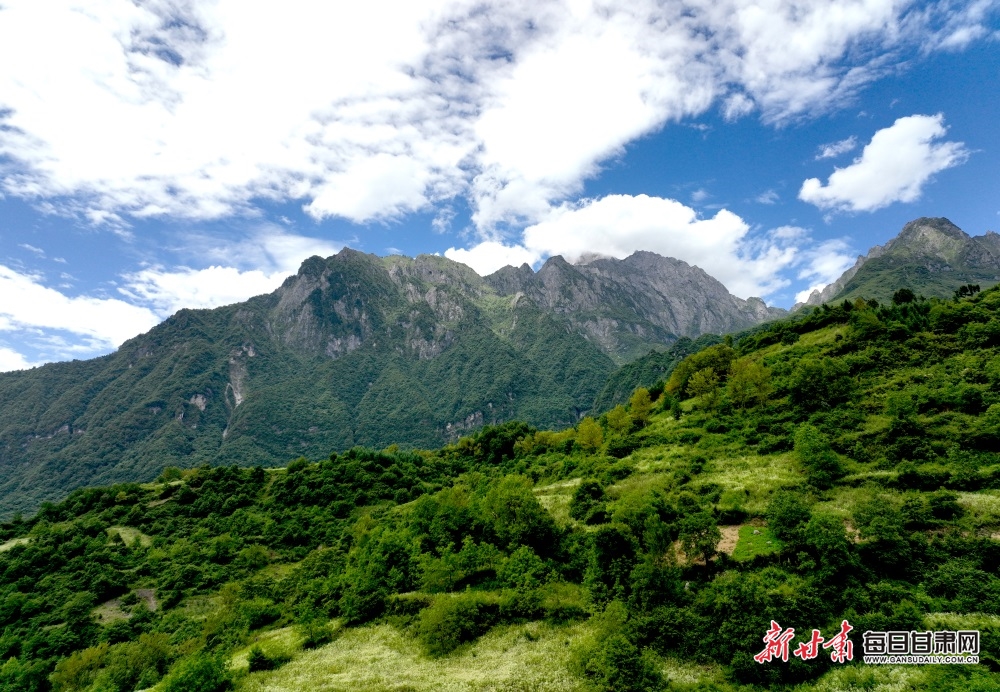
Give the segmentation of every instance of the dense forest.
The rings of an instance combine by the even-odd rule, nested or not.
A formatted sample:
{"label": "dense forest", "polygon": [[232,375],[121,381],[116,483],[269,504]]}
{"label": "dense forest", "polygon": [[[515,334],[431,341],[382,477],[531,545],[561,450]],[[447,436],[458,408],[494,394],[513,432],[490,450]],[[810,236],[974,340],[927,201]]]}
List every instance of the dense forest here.
{"label": "dense forest", "polygon": [[[746,690],[763,688],[993,690],[1000,688],[1000,334],[1000,290],[967,288],[952,299],[925,299],[901,288],[886,305],[862,299],[824,306],[697,350],[668,370],[640,373],[627,402],[562,431],[538,430],[518,421],[487,427],[436,450],[350,448],[318,460],[299,458],[282,469],[223,467],[166,468],[156,482],[76,490],[61,502],[0,525],[0,690],[130,691],[467,689],[472,690]],[[861,661],[862,632],[980,631],[979,664],[872,666]],[[832,640],[848,621],[854,658],[833,657],[837,648],[767,661],[765,638],[774,627],[795,629],[785,642],[792,651],[808,651],[813,629]]]}

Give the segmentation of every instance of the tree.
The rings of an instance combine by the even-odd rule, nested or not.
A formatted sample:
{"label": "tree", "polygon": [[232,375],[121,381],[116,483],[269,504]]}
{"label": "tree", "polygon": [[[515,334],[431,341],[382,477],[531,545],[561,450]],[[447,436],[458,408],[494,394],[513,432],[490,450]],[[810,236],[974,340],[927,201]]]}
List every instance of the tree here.
{"label": "tree", "polygon": [[624,435],[631,431],[632,425],[632,418],[622,405],[619,405],[607,413],[607,423],[612,432],[619,435]]}
{"label": "tree", "polygon": [[587,416],[580,421],[577,429],[576,442],[584,451],[592,453],[598,449],[603,442],[603,431],[600,425],[591,417]]}
{"label": "tree", "polygon": [[772,391],[771,380],[771,371],[760,363],[747,357],[734,361],[731,366],[728,381],[729,394],[734,404],[741,408],[745,408],[752,403],[763,405]]}
{"label": "tree", "polygon": [[703,406],[710,409],[715,407],[718,402],[719,390],[719,378],[714,369],[707,367],[694,373],[688,381],[687,390],[690,396],[699,398]]}
{"label": "tree", "polygon": [[219,692],[230,688],[231,683],[229,674],[225,662],[213,657],[203,654],[196,654],[178,662],[171,671],[163,686],[164,692]]}
{"label": "tree", "polygon": [[639,387],[634,392],[630,400],[630,407],[631,417],[634,424],[640,427],[645,426],[649,421],[652,406],[652,402],[649,390],[643,387]]}
{"label": "tree", "polygon": [[833,481],[843,475],[844,471],[841,463],[825,435],[815,427],[809,424],[801,424],[795,434],[794,451],[805,468],[808,482],[820,489],[825,489],[831,487]]}
{"label": "tree", "polygon": [[810,359],[802,361],[792,373],[789,389],[792,403],[806,410],[815,410],[832,407],[846,400],[854,389],[848,366],[841,361],[830,358],[823,358],[818,360]]}
{"label": "tree", "polygon": [[693,561],[699,558],[704,559],[707,572],[710,568],[710,562],[721,539],[721,534],[716,521],[709,511],[700,511],[686,516],[680,523],[679,537],[682,549],[689,560]]}
{"label": "tree", "polygon": [[672,394],[678,394],[687,391],[690,378],[697,372],[706,368],[712,369],[720,381],[726,377],[732,362],[736,357],[735,350],[725,344],[717,344],[685,358],[673,371],[666,385],[666,390]]}

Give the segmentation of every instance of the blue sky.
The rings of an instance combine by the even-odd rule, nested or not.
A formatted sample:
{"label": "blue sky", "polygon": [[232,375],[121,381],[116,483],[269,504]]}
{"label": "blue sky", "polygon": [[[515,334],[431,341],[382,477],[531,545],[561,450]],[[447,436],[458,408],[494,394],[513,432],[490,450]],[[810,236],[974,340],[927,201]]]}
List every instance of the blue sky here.
{"label": "blue sky", "polygon": [[272,290],[308,256],[333,254],[345,245],[378,255],[441,253],[486,274],[507,263],[540,265],[547,257],[625,256],[640,249],[673,256],[702,267],[738,295],[786,307],[838,277],[862,252],[893,237],[907,221],[920,216],[946,216],[973,236],[997,228],[1000,210],[1000,1],[957,2],[749,0],[473,2],[248,3],[235,0],[49,0],[4,0],[0,7],[0,371],[106,353],[183,307],[215,307]]}

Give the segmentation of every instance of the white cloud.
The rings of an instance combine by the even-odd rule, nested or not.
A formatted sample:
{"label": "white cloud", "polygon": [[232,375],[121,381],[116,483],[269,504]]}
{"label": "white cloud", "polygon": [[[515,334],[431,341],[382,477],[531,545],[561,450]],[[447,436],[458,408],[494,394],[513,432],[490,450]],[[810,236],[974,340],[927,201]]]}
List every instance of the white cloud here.
{"label": "white cloud", "polygon": [[0,174],[0,189],[54,212],[71,213],[128,235],[128,218],[162,215],[209,219],[249,210],[257,200],[300,200],[315,217],[339,216],[359,222],[398,216],[464,195],[485,238],[498,224],[540,221],[637,137],[716,107],[730,120],[755,111],[770,123],[840,108],[859,89],[927,44],[956,49],[982,36],[991,4],[981,1],[958,13],[946,6],[915,9],[895,0],[847,0],[831,3],[684,0],[673,4],[648,0],[600,5],[583,0],[438,1],[428,0],[325,3],[289,0],[277,11],[272,3],[96,0],[6,0],[0,10],[0,154],[9,162]]}
{"label": "white cloud", "polygon": [[151,310],[133,305],[119,299],[82,296],[70,297],[41,284],[39,277],[21,273],[0,264],[0,331],[42,330],[64,330],[106,349],[116,347],[129,338],[154,326],[160,320]]}
{"label": "white cloud", "polygon": [[200,260],[220,263],[204,268],[151,266],[124,275],[124,285],[118,289],[122,295],[150,307],[161,317],[166,317],[182,308],[211,308],[243,301],[253,296],[268,293],[278,288],[289,275],[295,273],[302,261],[313,255],[328,256],[337,253],[344,245],[320,239],[290,234],[275,226],[264,226],[251,236],[239,241],[224,241],[208,236],[187,235],[183,239],[184,252]]}
{"label": "white cloud", "polygon": [[969,153],[962,142],[939,141],[947,132],[943,122],[943,115],[916,115],[900,118],[891,126],[877,131],[861,154],[850,166],[835,169],[825,186],[817,177],[804,180],[798,198],[824,209],[851,211],[874,211],[895,202],[912,202],[920,197],[923,187],[935,173],[960,164],[967,159]]}
{"label": "white cloud", "polygon": [[753,100],[741,92],[730,96],[725,99],[722,106],[723,116],[726,121],[735,121],[753,112],[755,105]]}
{"label": "white cloud", "polygon": [[760,204],[771,205],[776,203],[781,199],[777,192],[772,189],[769,189],[759,195],[754,200]]}
{"label": "white cloud", "polygon": [[815,159],[820,160],[828,158],[834,158],[855,149],[857,145],[857,138],[853,135],[845,139],[835,142],[821,145]]}
{"label": "white cloud", "polygon": [[267,274],[259,270],[241,271],[233,267],[212,266],[202,269],[194,269],[183,267],[166,270],[162,268],[149,268],[125,275],[126,287],[119,288],[120,292],[130,298],[152,305],[158,314],[169,315],[182,308],[212,308],[242,301],[253,296],[271,292],[276,289],[287,276],[285,272]]}
{"label": "white cloud", "polygon": [[20,353],[9,348],[0,346],[0,372],[4,372],[18,370],[23,370],[35,367],[40,363],[35,363],[28,360]]}
{"label": "white cloud", "polygon": [[444,254],[447,258],[467,265],[483,276],[490,274],[503,267],[509,265],[517,267],[525,263],[532,265],[538,262],[540,258],[539,254],[522,246],[510,246],[494,241],[484,241],[468,249],[449,248]]}
{"label": "white cloud", "polygon": [[487,274],[507,264],[534,263],[545,257],[560,255],[572,263],[591,255],[623,258],[638,250],[647,250],[686,261],[703,269],[726,285],[731,292],[744,297],[768,295],[789,283],[780,273],[798,261],[798,247],[809,242],[803,229],[784,227],[765,234],[750,234],[750,228],[740,217],[726,210],[719,211],[712,218],[701,219],[695,210],[675,200],[647,196],[611,195],[600,199],[564,205],[550,213],[549,217],[525,230],[520,244],[511,246],[494,241],[486,241],[466,250],[450,249],[446,254],[449,258],[468,264],[481,274]]}
{"label": "white cloud", "polygon": [[806,263],[798,273],[798,278],[810,281],[809,287],[796,294],[795,302],[804,302],[814,290],[821,290],[838,279],[848,269],[855,263],[856,259],[851,253],[850,248],[846,241],[842,239],[832,239],[823,242],[816,247],[806,250],[803,254]]}
{"label": "white cloud", "polygon": [[[121,298],[86,296],[71,297],[55,288],[45,286],[41,275],[25,273],[0,265],[0,332],[16,340],[18,351],[0,345],[0,370],[32,366],[40,362],[78,357],[90,357],[111,351],[126,340],[150,329],[163,319],[181,308],[210,308],[245,300],[250,297],[275,290],[289,274],[295,273],[303,260],[312,255],[328,256],[342,249],[342,244],[288,233],[278,226],[262,226],[242,240],[224,240],[209,236],[190,234],[181,237],[175,251],[201,263],[216,262],[207,268],[149,266],[123,275],[123,285],[118,288]],[[61,272],[60,279],[73,280],[71,275]],[[29,358],[25,352],[35,352],[37,357]]]}

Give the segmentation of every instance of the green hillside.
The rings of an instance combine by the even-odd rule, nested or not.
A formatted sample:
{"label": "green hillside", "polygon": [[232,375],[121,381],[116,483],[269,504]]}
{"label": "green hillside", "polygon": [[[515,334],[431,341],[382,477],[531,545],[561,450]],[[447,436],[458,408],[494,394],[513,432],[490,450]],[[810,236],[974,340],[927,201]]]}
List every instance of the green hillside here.
{"label": "green hillside", "polygon": [[115,354],[89,361],[51,364],[27,371],[0,373],[0,519],[16,511],[34,512],[42,501],[59,499],[80,486],[152,480],[165,465],[281,465],[301,455],[316,458],[357,445],[381,447],[394,443],[409,447],[437,447],[483,425],[519,418],[540,426],[559,427],[576,423],[616,366],[605,352],[530,301],[499,297],[469,268],[439,257],[381,258],[347,250],[329,259],[312,258],[275,293],[213,310],[182,310],[147,333],[125,343]]}
{"label": "green hillside", "polygon": [[[1000,289],[958,300],[921,300],[902,290],[884,306],[862,300],[824,307],[691,354],[674,368],[656,401],[640,387],[625,405],[556,433],[509,421],[428,452],[356,447],[275,469],[228,467],[165,470],[156,482],[75,491],[64,501],[0,526],[0,690],[11,690],[582,690],[994,690],[1000,688],[1000,331]],[[873,665],[861,662],[864,631],[979,630],[979,664]],[[825,648],[814,658],[755,662],[772,620],[794,630],[789,650],[806,645],[812,628],[831,640],[845,619],[852,625],[853,661],[835,663]]]}

